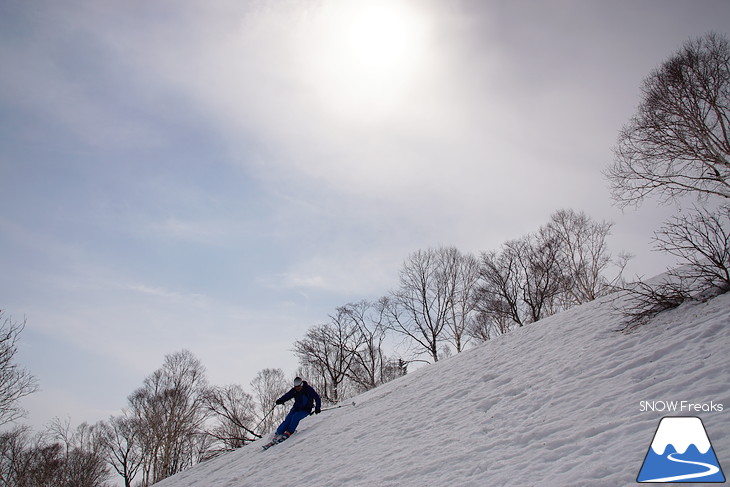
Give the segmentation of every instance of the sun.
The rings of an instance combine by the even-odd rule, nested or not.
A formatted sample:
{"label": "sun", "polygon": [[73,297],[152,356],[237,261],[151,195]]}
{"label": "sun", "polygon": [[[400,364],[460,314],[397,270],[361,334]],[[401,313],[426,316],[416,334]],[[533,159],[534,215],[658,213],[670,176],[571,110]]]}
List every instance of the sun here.
{"label": "sun", "polygon": [[319,43],[312,55],[311,70],[321,96],[329,107],[343,114],[367,118],[381,115],[396,108],[417,78],[427,59],[428,24],[426,16],[407,2],[395,0],[354,1],[332,2],[323,13],[319,27]]}
{"label": "sun", "polygon": [[373,4],[369,3],[351,14],[349,20],[343,24],[343,43],[342,48],[350,58],[350,62],[364,74],[369,74],[373,76],[381,76],[386,72],[397,68],[399,64],[406,62],[409,54],[417,50],[417,45],[413,30],[413,26],[408,23],[410,19],[407,13],[386,4]]}

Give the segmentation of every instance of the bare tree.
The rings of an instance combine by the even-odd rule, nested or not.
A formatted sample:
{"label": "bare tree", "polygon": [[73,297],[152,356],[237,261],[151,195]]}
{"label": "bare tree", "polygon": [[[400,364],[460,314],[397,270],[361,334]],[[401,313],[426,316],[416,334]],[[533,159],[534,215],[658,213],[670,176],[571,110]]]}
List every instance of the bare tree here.
{"label": "bare tree", "polygon": [[258,372],[255,378],[252,380],[251,385],[258,403],[258,420],[257,422],[261,424],[257,433],[262,434],[272,430],[274,425],[280,423],[283,419],[287,411],[281,410],[271,410],[275,405],[275,401],[288,390],[289,384],[286,380],[283,370],[279,369],[266,368]]}
{"label": "bare tree", "polygon": [[[699,202],[707,207],[718,206],[714,200],[722,201],[726,206],[730,194],[730,42],[721,35],[711,33],[689,41],[645,80],[642,89],[642,99],[636,114],[620,133],[613,164],[606,172],[616,203],[621,206],[637,205],[652,193],[665,201],[688,195],[696,196]],[[726,245],[723,241],[728,231],[726,219],[721,213],[713,215],[706,209],[696,209],[687,216],[679,216],[664,225],[655,238],[656,248],[679,257],[688,266],[659,285],[642,284],[629,291],[636,296],[635,314],[648,309],[648,316],[655,314],[654,310],[678,305],[687,297],[705,291],[694,286],[700,284],[723,287],[723,275],[727,272],[728,262],[723,262]]]}
{"label": "bare tree", "polygon": [[[419,250],[409,255],[399,272],[400,284],[398,289],[390,294],[388,312],[389,329],[405,336],[415,343],[420,353],[427,353],[434,362],[438,361],[440,345],[447,340],[450,322],[458,308],[455,304],[458,275],[458,251],[452,247],[441,247],[437,249]],[[454,326],[451,331],[460,335],[464,331]]]}
{"label": "bare tree", "polygon": [[[582,212],[577,213],[573,210],[559,210],[551,215],[551,219],[546,228],[550,232],[554,233],[559,242],[559,251],[560,266],[567,278],[565,290],[575,304],[585,303],[610,293],[621,280],[623,270],[630,256],[624,253],[620,254],[618,260],[613,259],[607,244],[607,238],[610,234],[613,224],[605,221],[595,222]],[[606,272],[613,264],[619,270],[611,280],[606,276]]]}
{"label": "bare tree", "polygon": [[0,486],[5,487],[109,487],[110,472],[107,466],[105,444],[107,427],[103,422],[92,425],[84,423],[72,430],[68,421],[64,422],[56,419],[45,431],[33,434],[28,427],[17,427],[0,435]]}
{"label": "bare tree", "polygon": [[634,283],[624,289],[628,297],[628,303],[621,307],[625,319],[623,331],[630,331],[643,324],[661,312],[678,307],[686,301],[700,299],[708,299],[718,294],[730,291],[730,205],[723,205],[716,209],[696,208],[690,212],[673,218],[655,233],[654,242],[655,248],[680,258],[686,264],[669,271],[659,281],[651,283],[641,282]]}
{"label": "bare tree", "polygon": [[220,443],[221,447],[214,452],[230,450],[242,447],[262,436],[254,431],[256,414],[253,397],[244,391],[240,385],[229,385],[224,387],[212,387],[207,390],[204,396],[204,403],[217,421],[216,425],[207,429],[207,433]]}
{"label": "bare tree", "polygon": [[481,283],[475,294],[477,314],[469,332],[481,340],[488,339],[493,333],[502,334],[514,327],[538,321],[568,307],[570,303],[565,298],[566,289],[569,279],[561,262],[562,242],[557,233],[546,227],[541,227],[539,231],[503,244],[499,252],[494,251],[482,253],[480,274]]}
{"label": "bare tree", "polygon": [[480,272],[478,259],[471,254],[463,253],[452,247],[445,250],[443,254],[445,278],[451,281],[452,294],[447,315],[447,327],[449,339],[454,346],[457,353],[462,351],[471,337],[469,331],[473,326],[477,313],[477,301],[476,297],[479,284]]}
{"label": "bare tree", "polygon": [[508,317],[519,326],[539,320],[556,312],[560,307],[558,298],[564,289],[565,277],[559,264],[559,240],[543,228],[539,232],[506,242],[502,247],[501,254],[492,253],[483,255],[483,263],[482,276],[486,284],[482,289],[480,297],[483,301],[480,307],[481,311],[493,313],[498,317]]}
{"label": "bare tree", "polygon": [[184,350],[166,356],[163,366],[144,380],[144,385],[129,397],[130,409],[141,428],[140,435],[144,460],[142,469],[143,475],[142,486],[148,486],[189,467],[198,460],[200,452],[199,443],[205,435],[203,426],[207,413],[202,399],[207,386],[204,367],[191,352]]}
{"label": "bare tree", "polygon": [[629,284],[624,290],[627,294],[628,301],[621,304],[619,311],[623,314],[624,322],[621,331],[628,332],[647,322],[656,315],[667,310],[676,308],[692,297],[682,283],[671,278],[657,283],[648,283],[641,281]]}
{"label": "bare tree", "polygon": [[694,294],[707,290],[716,289],[721,292],[730,291],[730,205],[724,205],[715,210],[698,208],[687,214],[674,217],[655,233],[654,242],[657,249],[678,257],[689,265],[685,267],[669,272],[675,279],[682,283],[687,291]]}
{"label": "bare tree", "polygon": [[30,446],[29,434],[30,428],[26,426],[17,426],[12,429],[0,433],[0,487],[14,487],[30,483],[25,480],[30,476],[32,464],[30,456],[28,453]]}
{"label": "bare tree", "polygon": [[653,193],[666,200],[687,194],[708,195],[730,198],[730,85],[730,44],[726,38],[717,34],[710,33],[698,39],[688,41],[677,53],[664,63],[645,80],[642,89],[642,99],[636,114],[620,133],[613,164],[606,172],[614,198],[619,205],[639,204],[644,198]]}
{"label": "bare tree", "polygon": [[352,343],[359,345],[357,349],[353,350],[354,358],[348,377],[360,391],[369,390],[387,381],[388,376],[386,372],[387,360],[383,349],[387,328],[385,315],[387,307],[387,301],[384,297],[375,303],[364,300],[357,303],[351,303],[341,308],[356,329],[360,337]]}
{"label": "bare tree", "polygon": [[19,405],[19,400],[37,390],[37,384],[35,379],[28,371],[17,365],[15,358],[17,351],[17,344],[21,333],[25,327],[26,322],[13,322],[10,317],[5,318],[4,312],[0,310],[0,349],[0,426],[24,416],[25,412]]}
{"label": "bare tree", "polygon": [[31,434],[30,428],[22,426],[0,434],[0,487],[34,487],[62,485],[63,481],[62,470],[64,466],[63,449],[59,442],[49,442],[46,434],[37,433]]}
{"label": "bare tree", "polygon": [[566,286],[566,276],[560,265],[560,242],[558,238],[543,227],[537,232],[515,242],[519,247],[517,254],[524,278],[522,297],[528,311],[527,322],[535,322],[545,317],[552,315],[565,308],[565,303],[561,298]]}
{"label": "bare tree", "polygon": [[470,336],[480,342],[485,342],[496,336],[506,333],[509,329],[509,321],[499,318],[498,316],[481,311],[479,311],[476,315],[468,331]]}
{"label": "bare tree", "polygon": [[477,292],[479,316],[479,334],[484,337],[489,336],[489,328],[496,328],[500,334],[504,333],[514,326],[523,326],[520,297],[522,286],[522,276],[517,252],[518,248],[514,245],[503,245],[501,251],[491,251],[482,253],[481,264],[481,285]]}
{"label": "bare tree", "polygon": [[108,484],[110,473],[107,466],[105,443],[106,439],[106,426],[103,422],[92,425],[84,422],[72,430],[69,420],[63,422],[56,418],[49,427],[49,433],[52,439],[61,445],[61,466],[59,470],[59,477],[54,484],[64,487],[102,487]]}
{"label": "bare tree", "polygon": [[360,336],[358,328],[352,321],[347,310],[341,307],[337,309],[335,315],[330,315],[330,322],[312,327],[306,333],[303,339],[295,342],[295,347],[294,351],[302,365],[311,367],[322,378],[324,383],[320,393],[326,401],[337,403],[343,396],[343,389],[356,357],[356,351],[360,344]]}
{"label": "bare tree", "polygon": [[128,410],[124,410],[120,416],[110,418],[107,426],[105,443],[108,461],[112,467],[123,479],[125,487],[132,487],[132,482],[142,466],[143,459],[139,437],[141,429],[137,419],[131,416]]}

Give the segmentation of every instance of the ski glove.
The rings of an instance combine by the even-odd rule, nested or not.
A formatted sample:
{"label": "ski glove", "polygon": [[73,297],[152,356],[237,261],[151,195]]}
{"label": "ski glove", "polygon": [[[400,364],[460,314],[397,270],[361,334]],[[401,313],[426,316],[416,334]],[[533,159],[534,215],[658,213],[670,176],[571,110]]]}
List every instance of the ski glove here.
{"label": "ski glove", "polygon": [[282,399],[278,399],[275,401],[276,405],[280,405],[284,404],[284,401],[280,400]]}
{"label": "ski glove", "polygon": [[321,411],[321,409],[320,408],[316,408],[314,411],[315,414],[319,414]]}

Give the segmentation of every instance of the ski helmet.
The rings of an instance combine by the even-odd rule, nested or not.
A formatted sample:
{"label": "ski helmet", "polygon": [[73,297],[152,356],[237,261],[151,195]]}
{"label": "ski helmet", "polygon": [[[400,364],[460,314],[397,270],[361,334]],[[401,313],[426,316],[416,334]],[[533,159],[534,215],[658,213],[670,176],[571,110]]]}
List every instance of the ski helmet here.
{"label": "ski helmet", "polygon": [[296,377],[293,382],[294,386],[294,387],[298,387],[303,385],[303,381],[300,377]]}

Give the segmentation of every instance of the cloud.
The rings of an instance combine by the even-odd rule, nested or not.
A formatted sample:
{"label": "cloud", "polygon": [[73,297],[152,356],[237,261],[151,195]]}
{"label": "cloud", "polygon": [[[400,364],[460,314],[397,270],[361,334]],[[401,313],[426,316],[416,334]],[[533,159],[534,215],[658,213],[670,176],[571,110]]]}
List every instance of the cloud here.
{"label": "cloud", "polygon": [[[416,28],[414,46],[424,60],[402,75],[404,80],[385,84],[358,103],[350,93],[337,93],[360,81],[362,90],[369,90],[369,82],[342,73],[349,52],[327,52],[342,41],[346,26],[358,12],[335,2],[323,2],[314,7],[306,2],[283,2],[281,6],[230,12],[230,4],[212,6],[201,20],[191,20],[196,4],[183,5],[169,25],[144,22],[133,35],[107,24],[96,33],[110,50],[115,49],[115,59],[134,73],[133,80],[146,76],[145,89],[178,93],[227,135],[229,143],[239,150],[239,155],[264,178],[297,180],[330,188],[354,188],[360,192],[377,191],[378,186],[403,189],[419,178],[430,161],[411,149],[414,140],[438,139],[455,147],[464,142],[462,134],[469,124],[466,108],[473,100],[461,89],[466,85],[450,72],[449,54],[444,47],[444,32],[436,31],[447,18],[429,2],[417,10],[415,2],[395,2],[403,8],[409,8],[430,27]],[[387,91],[395,84],[407,84],[394,97]],[[259,153],[250,154],[250,141],[256,141]],[[122,19],[120,23],[127,30],[130,23]]]}
{"label": "cloud", "polygon": [[[552,161],[530,148],[528,143],[553,137],[536,123],[529,125],[536,116],[523,117],[516,93],[504,86],[504,70],[513,67],[498,43],[479,33],[489,22],[469,20],[470,12],[435,2],[390,2],[406,16],[403,27],[411,30],[399,44],[410,50],[413,58],[399,72],[400,78],[386,78],[380,83],[348,58],[348,27],[355,26],[361,31],[355,51],[368,48],[366,22],[363,26],[358,2],[284,2],[273,4],[222,2],[206,6],[194,1],[180,3],[173,12],[161,7],[133,7],[115,3],[79,8],[63,15],[51,32],[66,43],[75,26],[96,45],[93,69],[97,76],[112,72],[123,74],[128,86],[119,93],[137,105],[147,102],[164,112],[170,99],[183,101],[172,110],[181,117],[196,117],[200,127],[224,134],[230,155],[271,190],[296,200],[344,207],[362,217],[364,212],[398,220],[414,232],[426,228],[433,240],[450,240],[434,222],[454,224],[479,218],[494,219],[494,207],[509,207],[516,220],[529,213],[525,200],[552,198],[542,182],[549,179]],[[69,101],[80,108],[77,112],[66,105],[54,111],[83,114],[85,104],[104,111],[98,115],[81,115],[82,124],[76,130],[94,139],[101,117],[112,117],[108,126],[129,127],[136,118],[114,121],[119,112],[95,96],[69,72],[60,72],[51,52],[40,52],[51,68],[33,74],[78,89]],[[193,239],[216,239],[218,230],[200,220],[180,215],[162,215],[151,222],[151,230]],[[278,211],[299,214],[299,209],[281,199]]]}
{"label": "cloud", "polygon": [[126,287],[132,291],[155,298],[159,298],[167,301],[180,303],[185,302],[187,303],[200,301],[203,297],[203,295],[197,294],[188,294],[175,291],[166,290],[158,287],[152,287],[142,284],[131,284]]}

